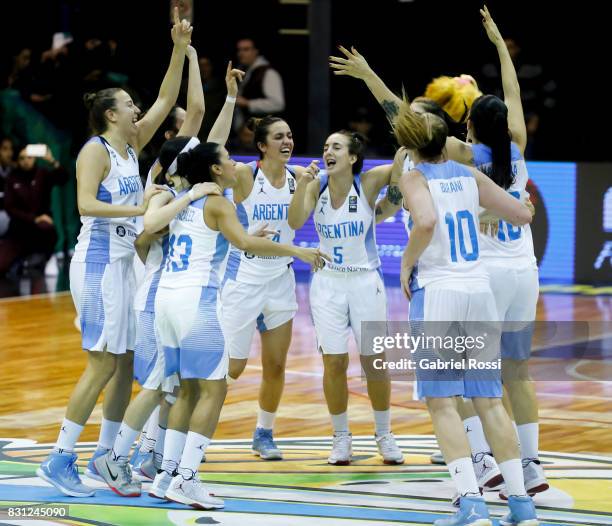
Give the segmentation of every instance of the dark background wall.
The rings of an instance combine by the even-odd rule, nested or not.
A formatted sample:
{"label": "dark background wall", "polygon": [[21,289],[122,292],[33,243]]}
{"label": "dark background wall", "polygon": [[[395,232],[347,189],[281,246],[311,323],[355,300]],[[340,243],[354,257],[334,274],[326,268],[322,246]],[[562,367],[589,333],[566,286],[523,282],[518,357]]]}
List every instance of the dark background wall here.
{"label": "dark background wall", "polygon": [[[565,6],[559,2],[496,1],[489,2],[489,7],[503,34],[517,38],[529,60],[542,64],[557,84],[557,106],[542,123],[537,158],[552,160],[612,160],[609,129],[610,116],[607,85],[608,51],[605,23],[599,3],[590,2]],[[497,61],[496,54],[482,29],[478,9],[482,3],[472,0],[450,1],[415,0],[409,3],[396,0],[358,1],[332,0],[332,44],[355,45],[394,90],[399,91],[403,85],[410,97],[420,95],[428,82],[436,75],[470,73],[478,79],[483,63]],[[35,55],[50,47],[52,33],[69,30],[78,40],[96,37],[117,39],[120,61],[133,86],[146,105],[152,103],[167,63],[170,49],[168,0],[156,0],[147,2],[110,0],[99,2],[66,0],[3,4],[0,62],[6,71],[13,50],[25,43],[33,47]],[[282,5],[276,0],[241,1],[194,0],[194,44],[201,55],[210,55],[221,75],[227,59],[234,57],[235,41],[240,35],[252,35],[258,40],[262,52],[284,76],[288,107],[287,117],[295,133],[297,152],[306,153],[308,84],[308,36],[279,35],[280,28],[307,28],[307,5]],[[355,106],[369,106],[376,123],[375,135],[386,152],[392,145],[382,113],[364,86],[356,80],[330,77],[332,98],[330,106],[331,128],[343,127]],[[74,98],[67,112],[82,112],[78,98]]]}

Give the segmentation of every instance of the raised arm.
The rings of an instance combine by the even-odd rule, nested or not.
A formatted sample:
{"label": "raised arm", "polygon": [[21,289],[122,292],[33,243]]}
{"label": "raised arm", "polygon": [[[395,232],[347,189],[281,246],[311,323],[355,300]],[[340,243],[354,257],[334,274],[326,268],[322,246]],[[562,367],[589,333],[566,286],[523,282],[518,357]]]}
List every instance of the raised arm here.
{"label": "raised arm", "polygon": [[485,6],[479,11],[483,18],[483,25],[491,42],[494,44],[497,50],[500,62],[501,74],[505,103],[508,108],[508,124],[512,135],[512,139],[519,147],[521,153],[524,153],[527,140],[527,135],[524,115],[520,93],[520,88],[516,71],[505,42],[502,37],[500,32],[492,18],[487,7]]}
{"label": "raised arm", "polygon": [[227,90],[227,97],[225,103],[214,124],[206,141],[223,145],[227,142],[231,129],[232,120],[238,91],[237,81],[242,81],[244,74],[240,69],[232,69],[232,62],[230,61],[227,67],[225,79]]}
{"label": "raised arm", "polygon": [[110,168],[109,154],[103,145],[95,143],[88,143],[80,152],[76,162],[77,196],[78,207],[80,215],[92,217],[131,217],[143,215],[152,196],[161,191],[154,184],[145,192],[144,201],[141,206],[123,205],[116,205],[98,200],[99,188]]}
{"label": "raised arm", "polygon": [[223,195],[220,187],[214,183],[208,182],[206,183],[199,183],[193,186],[190,191],[179,197],[174,198],[171,192],[167,191],[153,197],[147,210],[144,216],[144,231],[148,234],[154,234],[166,227],[177,214],[189,206],[191,202],[201,198],[206,195]]}
{"label": "raised arm", "polygon": [[242,251],[262,256],[285,256],[296,257],[314,266],[315,270],[324,266],[324,258],[330,260],[329,256],[325,256],[317,249],[302,248],[293,245],[278,243],[263,237],[258,237],[247,234],[238,219],[234,208],[226,198],[211,198],[207,203],[204,213],[205,221],[210,228],[218,229],[231,244]]}
{"label": "raised arm", "polygon": [[346,75],[363,80],[376,99],[382,107],[389,119],[393,119],[397,114],[402,99],[393,93],[370,67],[364,57],[352,46],[350,51],[342,46],[337,47],[344,54],[346,58],[330,56],[330,67],[334,70],[334,74],[342,76]]}
{"label": "raised arm", "polygon": [[199,67],[197,51],[192,46],[188,46],[186,52],[189,63],[188,68],[188,78],[187,101],[186,113],[184,121],[177,134],[179,136],[198,136],[205,112],[205,102],[201,76]]}
{"label": "raised arm", "polygon": [[174,44],[169,66],[163,80],[156,100],[146,114],[137,124],[138,130],[134,146],[138,152],[143,149],[153,136],[176,102],[180,90],[182,71],[187,47],[190,43],[192,30],[191,24],[187,20],[180,21],[178,15],[178,7],[174,7],[174,24],[171,33]]}
{"label": "raised arm", "polygon": [[288,211],[288,223],[291,229],[297,230],[302,227],[316,206],[318,195],[320,182],[317,176],[319,169],[316,161],[313,161],[297,180],[296,189]]}
{"label": "raised arm", "polygon": [[409,280],[414,266],[431,241],[437,221],[436,210],[427,184],[421,173],[415,169],[402,175],[400,182],[400,187],[405,204],[409,210],[413,222],[413,226],[410,232],[409,241],[402,258],[400,280],[405,295],[410,298]]}
{"label": "raised arm", "polygon": [[515,198],[496,184],[488,177],[484,174],[476,169],[472,169],[478,186],[479,194],[479,202],[481,206],[505,221],[513,225],[520,226],[532,222],[532,214],[528,207],[518,199]]}

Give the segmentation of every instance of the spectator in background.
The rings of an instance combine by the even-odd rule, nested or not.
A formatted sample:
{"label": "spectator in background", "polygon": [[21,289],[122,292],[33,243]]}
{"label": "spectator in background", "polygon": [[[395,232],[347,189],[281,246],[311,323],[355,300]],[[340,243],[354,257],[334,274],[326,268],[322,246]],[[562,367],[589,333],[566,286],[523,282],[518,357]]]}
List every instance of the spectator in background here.
{"label": "spectator in background", "polygon": [[25,46],[18,48],[12,59],[12,63],[7,77],[3,81],[3,87],[7,87],[19,91],[24,100],[31,102],[31,96],[33,89],[33,76],[32,53],[31,48]]}
{"label": "spectator in background", "polygon": [[7,137],[1,137],[0,140],[0,238],[5,235],[9,227],[10,219],[5,209],[4,198],[6,183],[8,177],[14,168],[15,165],[13,160],[14,152],[13,143],[11,139]]}
{"label": "spectator in background", "polygon": [[225,102],[226,94],[226,86],[223,78],[215,74],[215,68],[212,61],[209,57],[203,56],[199,58],[199,63],[205,99],[206,112],[199,136],[201,141],[205,142],[215,121]]}
{"label": "spectator in background", "polygon": [[[525,153],[525,159],[537,157],[538,144],[537,137],[542,122],[546,120],[547,114],[556,107],[556,82],[546,75],[544,68],[541,64],[527,61],[522,54],[521,48],[517,40],[513,38],[504,38],[505,42],[516,70],[521,90],[521,99],[526,122],[528,138]],[[481,83],[486,93],[492,93],[503,99],[503,93],[501,85],[501,74],[498,63],[488,63],[483,66]]]}
{"label": "spectator in background", "polygon": [[18,258],[27,258],[31,266],[42,268],[52,254],[57,240],[57,236],[51,215],[50,206],[51,188],[57,184],[63,184],[67,178],[67,173],[54,158],[49,148],[43,159],[52,166],[52,171],[37,167],[35,158],[28,156],[25,148],[19,152],[17,167],[7,176],[5,194],[5,206],[11,220],[7,235],[0,243],[0,276],[4,275]]}
{"label": "spectator in background", "polygon": [[357,132],[363,136],[365,140],[365,147],[363,150],[365,158],[376,157],[380,157],[384,153],[372,144],[377,141],[373,141],[372,131],[374,126],[372,116],[368,108],[361,106],[356,109],[348,122],[348,129]]}
{"label": "spectator in background", "polygon": [[280,75],[259,52],[253,38],[243,38],[237,42],[237,55],[239,63],[246,73],[243,81],[240,85],[236,103],[239,111],[235,112],[234,129],[237,132],[243,128],[246,122],[251,116],[260,117],[268,115],[279,115],[285,108],[285,99],[282,79]]}

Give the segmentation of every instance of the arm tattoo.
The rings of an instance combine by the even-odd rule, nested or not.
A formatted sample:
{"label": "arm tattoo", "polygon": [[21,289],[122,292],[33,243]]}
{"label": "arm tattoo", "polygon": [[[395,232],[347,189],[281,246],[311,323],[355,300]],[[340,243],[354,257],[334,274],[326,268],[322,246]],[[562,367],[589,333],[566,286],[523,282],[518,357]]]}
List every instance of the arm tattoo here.
{"label": "arm tattoo", "polygon": [[398,113],[399,109],[397,103],[391,100],[383,100],[381,104],[382,107],[385,112],[389,118],[393,119]]}
{"label": "arm tattoo", "polygon": [[375,209],[375,215],[378,216],[382,215],[383,212],[381,206],[379,205],[377,205]]}
{"label": "arm tattoo", "polygon": [[388,189],[387,193],[387,197],[390,203],[394,205],[399,205],[402,201],[403,196],[398,186],[389,186]]}

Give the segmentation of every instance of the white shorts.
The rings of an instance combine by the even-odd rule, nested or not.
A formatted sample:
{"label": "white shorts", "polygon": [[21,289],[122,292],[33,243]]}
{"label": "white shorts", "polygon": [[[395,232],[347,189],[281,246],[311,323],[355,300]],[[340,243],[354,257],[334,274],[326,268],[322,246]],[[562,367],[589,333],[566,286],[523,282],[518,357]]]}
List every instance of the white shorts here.
{"label": "white shorts", "polygon": [[155,316],[154,312],[144,311],[135,311],[136,319],[136,340],[134,352],[134,377],[144,389],[156,390],[161,386],[162,390],[168,393],[172,393],[175,387],[179,385],[178,376],[174,374],[170,376],[165,376],[165,357],[159,336],[155,324]]}
{"label": "white shorts", "polygon": [[[497,315],[495,301],[489,287],[485,285],[480,287],[476,284],[469,286],[440,284],[419,289],[413,292],[410,307],[411,330],[415,336],[422,334],[426,336],[462,338],[454,342],[464,342],[468,337],[473,339],[484,338],[485,346],[480,349],[473,344],[471,349],[462,347],[466,359],[474,358],[480,362],[499,365],[499,350],[500,326],[495,322]],[[458,396],[469,398],[477,397],[498,398],[502,397],[501,368],[483,371],[472,369],[446,369],[436,365],[438,359],[448,363],[452,360],[460,360],[462,355],[456,346],[441,350],[430,347],[416,350],[413,360],[420,365],[417,368],[416,399]],[[421,359],[426,361],[426,366],[422,365]]]}
{"label": "white shorts", "polygon": [[362,349],[361,342],[362,322],[387,320],[387,307],[385,286],[381,274],[378,270],[350,273],[336,273],[323,270],[314,274],[310,288],[310,303],[317,339],[317,346],[325,354],[344,354],[348,352],[348,339],[351,329],[361,354],[368,355],[376,354],[371,348]]}
{"label": "white shorts", "polygon": [[135,348],[135,321],[133,302],[135,287],[132,257],[120,259],[111,263],[98,263],[70,261],[70,289],[80,322],[82,338],[82,348],[91,351],[107,351],[114,354],[122,354]]}
{"label": "white shorts", "polygon": [[247,359],[249,355],[253,334],[256,328],[261,332],[274,329],[283,325],[294,318],[297,311],[296,286],[293,268],[289,267],[282,275],[275,279],[262,284],[250,284],[239,282],[229,279],[224,283],[221,293],[221,319],[227,347],[230,359]]}
{"label": "white shorts", "polygon": [[502,357],[506,359],[525,360],[529,358],[536,314],[537,303],[539,294],[539,285],[538,268],[526,267],[519,269],[487,265],[485,260],[483,260],[490,277],[490,285],[497,305],[498,320],[504,322],[502,337]]}
{"label": "white shorts", "polygon": [[181,379],[195,379],[218,380],[226,377],[228,368],[228,356],[224,349],[224,339],[218,317],[218,289],[210,287],[188,287],[171,289],[159,287],[155,302],[155,323],[164,352],[166,377],[178,372]]}

